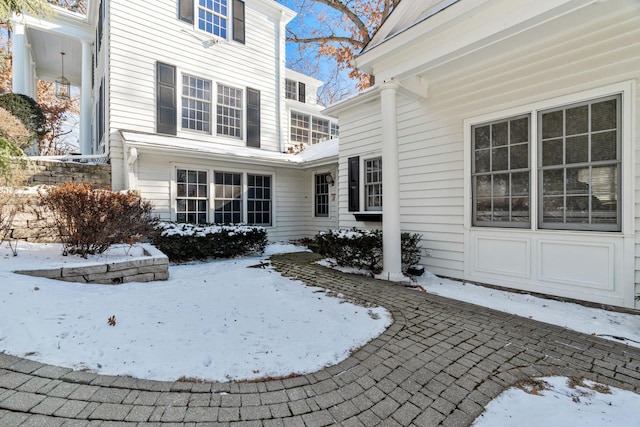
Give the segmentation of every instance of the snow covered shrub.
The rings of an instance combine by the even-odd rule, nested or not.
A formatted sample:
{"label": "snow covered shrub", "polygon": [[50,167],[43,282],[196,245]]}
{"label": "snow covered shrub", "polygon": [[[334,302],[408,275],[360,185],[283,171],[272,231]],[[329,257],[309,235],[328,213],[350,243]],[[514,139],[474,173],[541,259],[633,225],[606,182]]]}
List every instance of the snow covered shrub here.
{"label": "snow covered shrub", "polygon": [[156,247],[168,256],[170,260],[176,262],[196,259],[219,258],[231,258],[252,253],[263,253],[267,243],[267,232],[263,227],[242,225],[198,225],[185,223],[159,222],[154,225],[155,230],[152,236],[152,241]]}
{"label": "snow covered shrub", "polygon": [[107,250],[110,245],[118,243],[127,243],[132,244],[140,240],[152,231],[151,203],[132,193],[115,192],[104,189],[95,189],[89,184],[80,184],[68,182],[61,186],[46,187],[39,191],[41,204],[50,211],[53,220],[64,249],[65,254],[78,254],[85,257],[89,254],[101,253]]}
{"label": "snow covered shrub", "polygon": [[[382,270],[383,244],[381,230],[359,230],[355,227],[352,229],[330,230],[326,232],[322,232],[315,236],[314,244],[321,255],[335,259],[338,265],[369,269],[376,274]],[[402,266],[404,270],[420,261],[420,250],[419,243],[422,236],[419,234],[401,233]]]}

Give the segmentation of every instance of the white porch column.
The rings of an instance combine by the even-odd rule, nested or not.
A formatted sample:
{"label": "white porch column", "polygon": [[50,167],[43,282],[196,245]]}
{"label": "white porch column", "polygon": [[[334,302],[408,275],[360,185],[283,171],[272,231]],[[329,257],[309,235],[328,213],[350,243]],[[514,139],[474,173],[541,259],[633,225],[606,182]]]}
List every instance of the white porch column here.
{"label": "white porch column", "polygon": [[12,91],[15,93],[31,96],[29,92],[29,85],[27,80],[29,78],[28,68],[29,60],[27,52],[25,29],[24,24],[14,22],[13,25],[12,50]]}
{"label": "white porch column", "polygon": [[86,155],[92,154],[91,135],[91,96],[92,86],[91,82],[92,74],[92,55],[90,42],[82,40],[82,60],[81,77],[80,100],[80,146],[81,154]]}
{"label": "white porch column", "polygon": [[408,279],[402,274],[401,265],[401,237],[400,214],[398,150],[396,95],[398,84],[390,81],[383,83],[381,90],[382,144],[382,172],[383,194],[383,271],[376,278],[394,281],[403,281]]}

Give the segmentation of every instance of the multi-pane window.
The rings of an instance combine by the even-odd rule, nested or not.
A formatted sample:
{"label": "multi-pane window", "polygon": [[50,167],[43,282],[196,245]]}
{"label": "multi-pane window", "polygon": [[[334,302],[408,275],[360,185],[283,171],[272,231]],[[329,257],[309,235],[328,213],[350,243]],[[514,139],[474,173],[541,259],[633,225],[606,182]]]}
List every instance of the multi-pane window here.
{"label": "multi-pane window", "polygon": [[[537,112],[537,128],[531,129],[530,114],[478,125],[471,127],[473,160],[472,161],[473,226],[529,227],[531,223],[531,187],[537,187],[536,215],[538,228],[604,231],[621,231],[621,96],[615,95]],[[530,141],[536,141],[537,168],[530,168]]]}
{"label": "multi-pane window", "polygon": [[242,138],[242,126],[243,90],[219,84],[217,86],[217,134],[230,136],[238,138]]}
{"label": "multi-pane window", "polygon": [[331,122],[330,127],[330,132],[331,138],[337,138],[339,135],[339,126],[337,123],[333,122]]}
{"label": "multi-pane window", "polygon": [[177,169],[177,174],[176,181],[177,187],[176,210],[176,222],[201,223],[207,223],[208,199],[208,187],[207,172],[203,171],[184,169]]}
{"label": "multi-pane window", "polygon": [[313,117],[312,120],[312,144],[313,144],[330,139],[330,124],[329,120]]}
{"label": "multi-pane window", "polygon": [[184,74],[182,81],[182,128],[195,130],[210,133],[211,109],[211,82],[200,78]]}
{"label": "multi-pane window", "polygon": [[315,174],[315,217],[329,217],[329,190],[328,173],[324,173],[322,174]]}
{"label": "multi-pane window", "polygon": [[501,120],[472,127],[473,164],[472,168],[473,208],[473,225],[496,225],[508,227],[528,227],[530,223],[530,168],[529,155],[530,119],[528,115]]}
{"label": "multi-pane window", "polygon": [[296,81],[294,80],[289,79],[285,79],[285,95],[286,99],[298,100],[298,86]]}
{"label": "multi-pane window", "polygon": [[620,118],[620,96],[614,96],[543,111],[538,114],[539,130],[538,140],[540,201],[539,220],[541,228],[602,230],[607,231],[620,231]]}
{"label": "multi-pane window", "polygon": [[370,211],[378,211],[382,210],[382,158],[366,159],[364,163],[365,168],[364,175],[365,181],[364,185],[365,201],[365,210]]}
{"label": "multi-pane window", "polygon": [[225,39],[227,38],[228,18],[228,0],[199,0],[197,10],[197,24],[199,29],[214,35]]}
{"label": "multi-pane window", "polygon": [[310,117],[309,115],[291,111],[291,142],[304,143],[308,143],[309,141],[310,130],[309,129],[310,121]]}
{"label": "multi-pane window", "polygon": [[271,176],[248,174],[247,177],[248,184],[247,189],[248,193],[247,200],[247,223],[253,225],[271,225]]}
{"label": "multi-pane window", "polygon": [[338,124],[329,120],[295,111],[291,111],[290,130],[290,139],[292,143],[296,143],[313,144],[327,140],[338,136]]}
{"label": "multi-pane window", "polygon": [[226,223],[230,224],[242,222],[242,174],[238,173],[214,172],[214,223]]}

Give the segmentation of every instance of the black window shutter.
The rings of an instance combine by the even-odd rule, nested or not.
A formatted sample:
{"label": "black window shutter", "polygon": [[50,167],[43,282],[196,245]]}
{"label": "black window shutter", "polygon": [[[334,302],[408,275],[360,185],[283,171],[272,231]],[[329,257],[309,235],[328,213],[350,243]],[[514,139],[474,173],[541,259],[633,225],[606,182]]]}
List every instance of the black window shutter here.
{"label": "black window shutter", "polygon": [[348,212],[355,212],[359,211],[359,164],[360,166],[359,156],[348,158]]}
{"label": "black window shutter", "polygon": [[245,43],[245,6],[244,1],[240,0],[233,0],[233,40],[241,43]]}
{"label": "black window shutter", "polygon": [[176,90],[176,70],[175,66],[157,62],[157,91],[156,95],[157,99],[157,132],[159,133],[175,135],[177,126]]}
{"label": "black window shutter", "polygon": [[194,0],[178,0],[178,13],[179,19],[189,23],[193,24],[194,20]]}
{"label": "black window shutter", "polygon": [[260,148],[260,91],[255,89],[247,88],[247,146],[251,147]]}
{"label": "black window shutter", "polygon": [[306,86],[304,83],[300,82],[298,82],[298,101],[303,103],[306,102]]}

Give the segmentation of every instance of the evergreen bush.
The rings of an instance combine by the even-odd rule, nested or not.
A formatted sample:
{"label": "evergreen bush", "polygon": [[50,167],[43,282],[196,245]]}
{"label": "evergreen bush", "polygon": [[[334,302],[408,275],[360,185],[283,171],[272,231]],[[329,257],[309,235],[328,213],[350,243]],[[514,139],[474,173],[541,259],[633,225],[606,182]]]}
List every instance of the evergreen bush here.
{"label": "evergreen bush", "polygon": [[[336,259],[337,265],[368,269],[377,274],[382,270],[383,244],[382,230],[359,230],[355,228],[347,229],[331,230],[319,233],[314,239],[314,248],[320,255]],[[420,262],[420,248],[419,244],[422,237],[419,233],[401,233],[401,259],[403,271]]]}
{"label": "evergreen bush", "polygon": [[154,232],[152,236],[152,241],[157,248],[167,255],[170,260],[174,262],[193,260],[203,260],[209,258],[230,258],[255,253],[263,253],[268,242],[266,230],[261,226],[204,224],[198,225],[186,223],[158,222],[154,227]]}
{"label": "evergreen bush", "polygon": [[8,93],[0,95],[0,108],[4,108],[21,121],[24,125],[32,134],[34,138],[38,138],[44,135],[45,129],[46,118],[42,109],[36,101],[30,97],[23,94]]}

